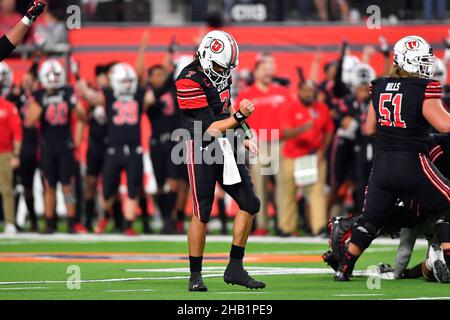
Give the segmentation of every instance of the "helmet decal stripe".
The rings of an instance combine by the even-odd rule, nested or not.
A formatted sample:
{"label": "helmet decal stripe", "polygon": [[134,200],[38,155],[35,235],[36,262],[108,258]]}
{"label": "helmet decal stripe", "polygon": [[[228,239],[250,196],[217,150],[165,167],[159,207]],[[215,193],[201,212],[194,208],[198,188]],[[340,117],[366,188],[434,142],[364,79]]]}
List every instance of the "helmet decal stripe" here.
{"label": "helmet decal stripe", "polygon": [[235,65],[236,60],[237,56],[237,46],[235,41],[228,33],[224,32],[224,33],[228,39],[231,45],[232,51],[231,59],[230,60],[231,65]]}

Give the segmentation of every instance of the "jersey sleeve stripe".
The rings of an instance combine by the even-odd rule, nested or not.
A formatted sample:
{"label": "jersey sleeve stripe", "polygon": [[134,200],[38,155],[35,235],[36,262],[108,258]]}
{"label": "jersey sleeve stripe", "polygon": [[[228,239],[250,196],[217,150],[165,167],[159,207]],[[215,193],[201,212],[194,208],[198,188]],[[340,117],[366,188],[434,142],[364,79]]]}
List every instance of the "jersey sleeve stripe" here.
{"label": "jersey sleeve stripe", "polygon": [[178,96],[178,99],[183,100],[195,99],[206,98],[206,95],[198,95],[200,96],[186,97],[182,97]]}
{"label": "jersey sleeve stripe", "polygon": [[205,92],[199,83],[194,81],[191,79],[183,78],[185,79],[180,79],[176,81],[177,94],[177,98],[180,109],[196,109],[206,107],[208,106],[207,98]]}

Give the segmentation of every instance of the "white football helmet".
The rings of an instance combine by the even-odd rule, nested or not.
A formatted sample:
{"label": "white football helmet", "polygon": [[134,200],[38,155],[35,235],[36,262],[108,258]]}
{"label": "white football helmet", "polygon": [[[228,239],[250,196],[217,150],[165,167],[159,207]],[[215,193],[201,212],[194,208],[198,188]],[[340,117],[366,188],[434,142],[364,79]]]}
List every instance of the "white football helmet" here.
{"label": "white football helmet", "polygon": [[369,85],[371,81],[375,79],[376,75],[375,70],[369,65],[365,63],[359,63],[359,64],[355,66],[352,70],[351,75],[351,85],[352,89],[354,89],[359,86],[365,84]]}
{"label": "white football helmet", "polygon": [[[229,34],[223,31],[215,30],[206,34],[199,45],[197,53],[201,66],[205,74],[215,86],[217,86],[227,81],[231,73],[231,69],[237,68],[238,64],[239,50],[238,45],[234,38]],[[213,69],[214,63],[226,69],[222,72],[218,72]]]}
{"label": "white football helmet", "polygon": [[346,55],[343,60],[342,69],[342,82],[349,86],[351,86],[352,72],[355,67],[360,63],[360,59],[357,57],[353,55]]}
{"label": "white football helmet", "polygon": [[0,62],[0,96],[4,96],[8,94],[11,87],[13,83],[13,73],[10,67],[4,62]]}
{"label": "white football helmet", "polygon": [[42,64],[39,70],[39,80],[45,89],[58,89],[64,87],[66,84],[66,73],[63,67],[59,61],[53,59],[49,59]]}
{"label": "white football helmet", "polygon": [[136,72],[132,66],[127,63],[118,63],[111,68],[110,75],[111,86],[116,96],[126,96],[133,95],[136,93],[138,86],[138,80]]}
{"label": "white football helmet", "polygon": [[435,59],[431,47],[426,40],[419,36],[412,35],[414,36],[407,36],[399,40],[394,47],[394,64],[395,64],[408,73],[415,73],[425,78],[433,78]]}
{"label": "white football helmet", "polygon": [[433,78],[434,79],[440,82],[443,86],[446,85],[447,81],[447,69],[443,61],[440,59],[436,57],[435,60],[435,68]]}

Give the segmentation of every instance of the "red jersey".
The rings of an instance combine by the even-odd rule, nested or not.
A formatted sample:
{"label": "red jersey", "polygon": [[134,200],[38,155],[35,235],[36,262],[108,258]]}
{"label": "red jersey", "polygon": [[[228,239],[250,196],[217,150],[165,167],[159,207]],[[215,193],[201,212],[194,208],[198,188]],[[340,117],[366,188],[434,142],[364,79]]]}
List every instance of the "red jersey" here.
{"label": "red jersey", "polygon": [[321,147],[326,134],[334,132],[334,124],[328,108],[325,104],[316,101],[311,106],[306,107],[299,102],[295,103],[285,115],[284,121],[289,127],[293,128],[305,125],[307,121],[312,121],[313,125],[309,130],[304,132],[293,138],[287,140],[284,146],[283,151],[284,156],[290,158],[295,158],[315,152]]}
{"label": "red jersey", "polygon": [[[267,140],[272,141],[271,129],[275,129],[279,130],[279,137],[282,138],[282,128],[286,127],[283,115],[289,107],[295,103],[295,102],[290,92],[287,88],[273,83],[269,85],[267,92],[261,90],[254,84],[243,91],[238,95],[236,102],[235,109],[238,110],[240,101],[244,99],[247,99],[253,102],[255,108],[253,114],[246,120],[252,129],[256,130],[256,133],[259,134],[261,129],[267,129]],[[264,140],[264,135],[260,137]]]}
{"label": "red jersey", "polygon": [[20,116],[15,105],[0,96],[0,153],[13,152],[13,142],[15,141],[22,142],[22,134],[21,121]]}

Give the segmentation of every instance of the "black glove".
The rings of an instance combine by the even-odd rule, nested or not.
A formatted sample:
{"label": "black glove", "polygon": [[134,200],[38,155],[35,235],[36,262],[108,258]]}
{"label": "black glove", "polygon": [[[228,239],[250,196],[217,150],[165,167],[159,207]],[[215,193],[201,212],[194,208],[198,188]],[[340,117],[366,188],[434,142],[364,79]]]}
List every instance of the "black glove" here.
{"label": "black glove", "polygon": [[178,47],[178,43],[176,41],[176,37],[175,35],[173,36],[168,48],[168,52],[171,54],[173,54],[177,51]]}
{"label": "black glove", "polygon": [[38,16],[42,14],[45,8],[45,4],[36,0],[33,0],[29,7],[27,12],[25,16],[32,22],[35,22],[38,17]]}
{"label": "black glove", "polygon": [[379,45],[378,50],[387,58],[389,58],[390,54],[390,48],[388,43],[384,37],[382,36],[380,36],[379,41]]}

